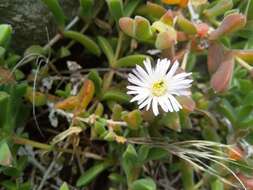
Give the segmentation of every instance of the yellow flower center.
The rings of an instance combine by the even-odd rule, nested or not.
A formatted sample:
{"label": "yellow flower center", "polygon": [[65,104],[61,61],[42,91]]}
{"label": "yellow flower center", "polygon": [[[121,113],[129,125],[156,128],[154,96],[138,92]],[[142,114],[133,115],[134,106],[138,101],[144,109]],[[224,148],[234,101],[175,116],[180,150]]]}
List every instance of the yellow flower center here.
{"label": "yellow flower center", "polygon": [[165,94],[167,90],[167,87],[164,81],[163,80],[159,80],[161,81],[158,81],[154,83],[153,84],[151,90],[153,95],[156,96],[161,96]]}

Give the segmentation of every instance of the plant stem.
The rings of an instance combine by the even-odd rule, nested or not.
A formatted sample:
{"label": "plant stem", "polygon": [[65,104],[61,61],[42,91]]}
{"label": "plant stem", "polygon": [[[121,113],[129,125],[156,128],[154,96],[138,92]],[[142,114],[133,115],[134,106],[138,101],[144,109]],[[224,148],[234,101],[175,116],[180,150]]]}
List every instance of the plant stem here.
{"label": "plant stem", "polygon": [[[54,45],[57,41],[61,39],[61,34],[59,33],[55,35],[48,43],[49,44],[47,44],[42,48],[45,50],[49,48]],[[77,16],[65,27],[65,30],[69,30],[71,28],[78,22],[80,18]]]}
{"label": "plant stem", "polygon": [[247,5],[245,11],[245,13],[244,13],[246,16],[247,18],[249,10],[249,9],[251,2],[251,0],[248,0]]}
{"label": "plant stem", "polygon": [[114,60],[115,58],[115,62],[119,57],[120,51],[122,47],[122,43],[124,38],[124,36],[123,32],[119,32],[119,35],[118,42],[116,50]]}
{"label": "plant stem", "polygon": [[252,66],[251,66],[246,62],[242,59],[238,57],[235,58],[238,63],[244,68],[249,71],[252,72],[253,68]]}
{"label": "plant stem", "polygon": [[[67,149],[55,147],[52,145],[46,144],[24,138],[16,136],[12,136],[11,138],[15,144],[24,145],[29,145],[35,148],[44,149],[42,150],[51,151],[55,151],[65,153],[73,154],[74,152],[73,150],[69,149]],[[100,156],[93,153],[87,152],[81,152],[80,150],[79,154],[81,154],[88,158],[90,158],[98,160],[103,160],[103,157]]]}

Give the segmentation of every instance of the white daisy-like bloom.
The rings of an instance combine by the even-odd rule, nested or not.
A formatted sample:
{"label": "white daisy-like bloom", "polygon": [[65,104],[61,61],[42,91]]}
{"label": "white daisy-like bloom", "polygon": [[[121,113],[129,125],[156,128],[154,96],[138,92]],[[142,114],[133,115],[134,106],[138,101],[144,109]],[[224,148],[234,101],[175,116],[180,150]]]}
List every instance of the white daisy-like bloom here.
{"label": "white daisy-like bloom", "polygon": [[192,74],[190,73],[182,72],[178,74],[176,72],[179,66],[178,60],[171,64],[171,61],[167,59],[158,59],[156,66],[152,68],[151,61],[147,58],[144,62],[144,68],[138,65],[136,67],[128,76],[128,80],[132,85],[127,86],[128,92],[126,93],[135,96],[131,99],[131,103],[136,101],[140,109],[146,107],[146,110],[148,110],[152,107],[153,114],[157,116],[159,113],[159,106],[166,112],[178,112],[182,107],[175,97],[176,96],[189,96],[191,93],[189,89],[193,80],[187,78]]}

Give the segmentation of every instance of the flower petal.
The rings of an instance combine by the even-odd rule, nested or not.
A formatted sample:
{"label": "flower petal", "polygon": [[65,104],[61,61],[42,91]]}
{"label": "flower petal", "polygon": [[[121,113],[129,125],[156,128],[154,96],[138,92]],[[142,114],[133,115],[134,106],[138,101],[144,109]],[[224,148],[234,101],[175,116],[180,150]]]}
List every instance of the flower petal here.
{"label": "flower petal", "polygon": [[167,73],[166,78],[169,79],[174,75],[177,70],[179,66],[179,65],[178,61],[175,61],[172,66],[169,72]]}
{"label": "flower petal", "polygon": [[157,116],[159,114],[158,107],[158,102],[157,97],[154,97],[152,103],[152,109],[155,116]]}

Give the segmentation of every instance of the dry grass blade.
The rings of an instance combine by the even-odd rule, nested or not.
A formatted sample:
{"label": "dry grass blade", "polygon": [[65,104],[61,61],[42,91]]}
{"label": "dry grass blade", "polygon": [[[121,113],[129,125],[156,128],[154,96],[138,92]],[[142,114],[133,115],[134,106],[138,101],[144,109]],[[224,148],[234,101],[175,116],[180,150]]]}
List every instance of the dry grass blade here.
{"label": "dry grass blade", "polygon": [[207,173],[218,178],[223,182],[229,185],[239,188],[239,187],[233,184],[228,180],[223,177],[213,168],[212,168],[211,164],[216,164],[220,166],[231,174],[240,184],[242,188],[246,190],[245,186],[238,176],[236,174],[227,164],[231,163],[232,164],[250,169],[253,169],[243,164],[236,163],[236,161],[228,157],[225,150],[232,150],[233,152],[232,146],[210,141],[199,140],[195,140],[183,141],[171,143],[165,141],[158,138],[152,138],[148,139],[140,138],[131,138],[127,140],[129,143],[138,144],[144,144],[149,146],[154,147],[165,149],[169,153],[175,155],[191,164],[194,168]]}

